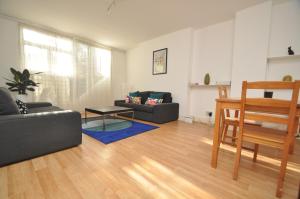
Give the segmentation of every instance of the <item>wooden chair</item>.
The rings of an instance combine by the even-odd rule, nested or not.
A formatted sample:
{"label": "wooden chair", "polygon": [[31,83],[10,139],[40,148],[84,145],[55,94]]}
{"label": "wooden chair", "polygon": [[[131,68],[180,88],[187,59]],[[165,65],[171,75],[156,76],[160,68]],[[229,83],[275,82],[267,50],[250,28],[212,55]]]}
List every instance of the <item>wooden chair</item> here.
{"label": "wooden chair", "polygon": [[[221,137],[219,140],[223,143],[231,144],[233,145],[235,144],[237,128],[239,124],[238,115],[239,117],[239,111],[237,110],[235,110],[235,116],[233,117],[231,117],[230,110],[228,109],[226,109],[222,111],[221,116],[221,122],[222,120],[221,129]],[[218,88],[219,94],[219,99],[228,98],[227,89],[227,87],[223,86],[219,86]],[[228,134],[228,130],[229,126],[231,126],[233,127],[232,136],[229,136]],[[226,140],[226,138],[231,138],[232,142],[231,143],[227,143]]]}
{"label": "wooden chair", "polygon": [[[233,175],[233,179],[237,179],[238,175],[238,171],[241,155],[242,144],[244,141],[254,143],[256,147],[254,152],[253,161],[256,161],[257,153],[259,145],[265,145],[271,147],[277,148],[282,150],[281,165],[277,185],[276,197],[281,197],[282,194],[283,182],[286,171],[286,169],[290,147],[294,139],[294,134],[297,128],[295,124],[297,123],[296,112],[297,104],[299,93],[300,81],[292,82],[248,82],[244,81],[242,87],[239,132],[237,142],[237,150],[235,160]],[[290,100],[255,98],[247,98],[247,92],[250,89],[277,89],[292,90],[292,96]],[[275,123],[287,125],[287,130],[283,131],[259,126],[247,125],[243,120],[249,119],[257,121]]]}

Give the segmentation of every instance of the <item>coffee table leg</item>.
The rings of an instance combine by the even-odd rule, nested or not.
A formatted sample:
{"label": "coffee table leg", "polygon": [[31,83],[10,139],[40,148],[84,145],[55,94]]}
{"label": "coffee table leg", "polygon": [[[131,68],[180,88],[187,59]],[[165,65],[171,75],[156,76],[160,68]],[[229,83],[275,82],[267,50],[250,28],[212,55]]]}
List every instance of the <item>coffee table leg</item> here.
{"label": "coffee table leg", "polygon": [[87,123],[87,113],[85,109],[85,123]]}
{"label": "coffee table leg", "polygon": [[105,123],[105,115],[103,115],[102,120],[103,126],[103,130],[104,132],[106,128]]}
{"label": "coffee table leg", "polygon": [[132,111],[132,121],[134,118],[134,111]]}

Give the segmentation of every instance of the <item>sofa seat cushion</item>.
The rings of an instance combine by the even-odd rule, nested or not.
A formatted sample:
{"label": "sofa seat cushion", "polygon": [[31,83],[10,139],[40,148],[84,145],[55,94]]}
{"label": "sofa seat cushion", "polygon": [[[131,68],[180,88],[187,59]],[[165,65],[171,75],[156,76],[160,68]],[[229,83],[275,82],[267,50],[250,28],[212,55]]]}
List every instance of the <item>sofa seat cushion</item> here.
{"label": "sofa seat cushion", "polygon": [[19,109],[15,101],[14,100],[11,96],[8,89],[0,87],[0,115],[5,115],[20,114]]}
{"label": "sofa seat cushion", "polygon": [[28,113],[35,113],[50,112],[58,111],[62,111],[64,110],[60,108],[55,106],[49,106],[47,107],[41,107],[28,109]]}
{"label": "sofa seat cushion", "polygon": [[115,105],[129,108],[133,108],[136,111],[140,111],[145,112],[152,113],[154,109],[154,106],[141,104],[139,105],[140,104],[127,103],[123,102],[119,102]]}

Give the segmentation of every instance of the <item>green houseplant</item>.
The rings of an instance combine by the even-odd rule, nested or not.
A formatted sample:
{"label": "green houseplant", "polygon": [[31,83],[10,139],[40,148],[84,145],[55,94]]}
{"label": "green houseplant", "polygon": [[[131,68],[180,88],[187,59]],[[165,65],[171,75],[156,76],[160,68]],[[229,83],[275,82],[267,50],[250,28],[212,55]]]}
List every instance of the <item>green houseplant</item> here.
{"label": "green houseplant", "polygon": [[12,92],[18,92],[19,95],[27,95],[27,91],[31,91],[31,92],[35,91],[35,87],[39,87],[38,86],[39,83],[34,82],[31,78],[31,75],[40,74],[40,72],[31,74],[30,73],[27,69],[24,69],[23,72],[21,72],[13,68],[10,68],[10,70],[13,75],[13,80],[12,80],[5,78],[5,79],[10,82],[5,83],[10,87],[8,89]]}

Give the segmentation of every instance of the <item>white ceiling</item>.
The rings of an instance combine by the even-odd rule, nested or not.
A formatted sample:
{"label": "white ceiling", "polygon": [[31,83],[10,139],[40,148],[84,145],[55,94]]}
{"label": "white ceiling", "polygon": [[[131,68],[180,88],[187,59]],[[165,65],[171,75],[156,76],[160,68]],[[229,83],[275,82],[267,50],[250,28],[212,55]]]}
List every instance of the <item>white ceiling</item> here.
{"label": "white ceiling", "polygon": [[110,0],[0,0],[0,13],[19,18],[43,25],[65,32],[70,33],[96,41],[100,43],[122,49],[128,49],[140,42],[154,38],[160,35],[172,32],[183,28],[192,27],[203,27],[233,18],[236,11],[266,1],[264,0],[116,0],[116,5],[113,7],[111,15],[107,15],[107,7]]}

